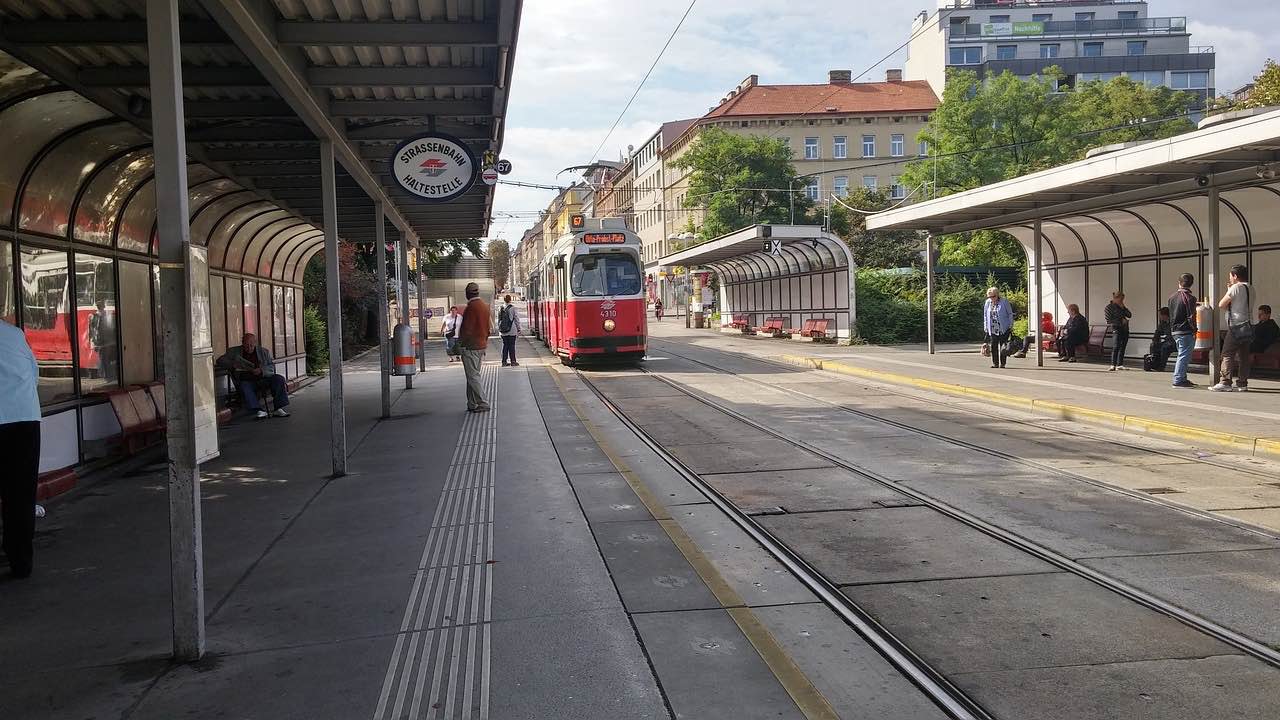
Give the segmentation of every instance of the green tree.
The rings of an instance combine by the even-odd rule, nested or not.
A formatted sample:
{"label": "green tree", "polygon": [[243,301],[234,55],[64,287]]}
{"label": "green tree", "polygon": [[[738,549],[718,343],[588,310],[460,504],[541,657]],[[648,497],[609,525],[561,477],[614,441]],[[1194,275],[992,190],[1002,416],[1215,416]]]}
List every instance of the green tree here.
{"label": "green tree", "polygon": [[1268,107],[1280,105],[1280,67],[1273,59],[1268,59],[1260,73],[1254,79],[1254,85],[1247,98],[1235,107],[1240,109]]}
{"label": "green tree", "polygon": [[508,286],[507,282],[510,274],[510,247],[507,241],[499,239],[489,240],[486,250],[486,255],[491,259],[493,278],[496,289],[503,289]]}
{"label": "green tree", "polygon": [[1162,86],[1150,87],[1121,76],[1107,82],[1093,81],[1082,84],[1070,97],[1070,110],[1076,116],[1072,124],[1078,131],[1070,160],[1080,159],[1089,148],[1112,144],[1166,138],[1195,129],[1187,116],[1195,99],[1190,93],[1174,91]]}
{"label": "green tree", "polygon": [[791,162],[791,150],[781,139],[758,136],[737,135],[718,128],[708,128],[701,131],[685,153],[673,164],[677,169],[689,172],[689,188],[686,198],[691,204],[705,209],[705,218],[697,234],[703,242],[738,229],[759,223],[789,223],[793,195],[796,213],[804,215],[812,204],[803,193],[788,193],[786,189],[804,187]]}
{"label": "green tree", "polygon": [[[858,268],[890,268],[913,267],[921,264],[919,253],[923,246],[922,236],[917,231],[867,231],[866,226],[866,214],[847,209],[838,202],[833,201],[831,206],[830,229],[848,244]],[[875,211],[886,209],[897,203],[882,191],[865,188],[855,188],[842,201],[858,210]]]}

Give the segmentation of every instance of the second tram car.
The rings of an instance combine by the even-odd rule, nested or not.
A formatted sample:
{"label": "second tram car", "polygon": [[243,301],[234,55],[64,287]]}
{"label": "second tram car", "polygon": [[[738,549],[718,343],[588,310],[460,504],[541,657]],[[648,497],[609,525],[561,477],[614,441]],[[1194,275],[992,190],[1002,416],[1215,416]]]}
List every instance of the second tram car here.
{"label": "second tram car", "polygon": [[573,216],[570,231],[557,240],[539,267],[533,306],[538,314],[535,324],[545,344],[566,364],[574,364],[582,358],[639,362],[644,357],[647,346],[647,324],[639,237],[626,228],[623,219]]}

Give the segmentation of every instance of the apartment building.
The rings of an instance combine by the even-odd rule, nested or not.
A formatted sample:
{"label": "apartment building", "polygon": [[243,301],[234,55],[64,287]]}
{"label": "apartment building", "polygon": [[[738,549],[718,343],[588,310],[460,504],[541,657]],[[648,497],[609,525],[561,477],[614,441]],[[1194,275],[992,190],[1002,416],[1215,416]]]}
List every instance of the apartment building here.
{"label": "apartment building", "polygon": [[775,137],[790,145],[796,170],[805,183],[794,188],[816,202],[828,197],[828,193],[843,196],[853,187],[866,187],[887,191],[892,197],[905,198],[907,190],[899,180],[908,162],[928,152],[918,138],[940,101],[926,81],[903,81],[901,70],[888,70],[884,82],[850,82],[850,70],[832,70],[825,84],[785,85],[760,85],[756,75],[749,76],[707,113],[666,146],[662,155],[667,170],[664,202],[667,209],[664,236],[682,233],[691,221],[696,225],[702,220],[699,199],[688,197],[688,176],[672,168],[702,128],[717,127],[732,133]]}
{"label": "apartment building", "polygon": [[913,23],[905,68],[907,80],[926,80],[940,97],[948,68],[971,69],[984,78],[1008,71],[1023,77],[1033,76],[1056,64],[1065,74],[1064,88],[1094,80],[1107,81],[1122,74],[1137,82],[1192,92],[1200,98],[1200,105],[1215,94],[1215,55],[1213,47],[1192,45],[1186,17],[1150,16],[1146,0],[944,0],[935,12],[922,11]]}

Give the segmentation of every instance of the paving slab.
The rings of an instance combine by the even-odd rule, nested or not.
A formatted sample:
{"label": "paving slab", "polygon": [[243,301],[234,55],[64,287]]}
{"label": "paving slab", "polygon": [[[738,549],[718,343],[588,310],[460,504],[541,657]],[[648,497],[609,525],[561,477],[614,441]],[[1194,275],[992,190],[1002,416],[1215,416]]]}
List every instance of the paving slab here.
{"label": "paving slab", "polygon": [[1054,567],[926,507],[899,507],[882,509],[759,516],[758,522],[838,585],[910,581],[917,580],[1051,572]]}
{"label": "paving slab", "polygon": [[942,720],[948,716],[943,712],[826,606],[816,603],[810,604],[757,608],[755,612],[777,641],[792,657],[799,668],[826,699],[841,718],[852,720],[856,718],[875,718],[879,720]]}
{"label": "paving slab", "polygon": [[812,454],[798,449],[788,442],[770,437],[749,443],[743,442],[720,443],[715,445],[673,445],[664,447],[694,472],[700,475],[707,474],[829,467],[831,462]]}
{"label": "paving slab", "polygon": [[1064,573],[946,580],[847,587],[842,590],[943,674],[1120,662],[1138,660],[1201,657],[1234,652],[1230,647],[1165,616],[1145,608],[1076,576]]}
{"label": "paving slab", "polygon": [[612,397],[623,398],[683,397],[685,393],[657,379],[647,377],[621,376],[613,375],[597,376],[597,373],[587,373],[592,382]]}
{"label": "paving slab", "polygon": [[604,522],[647,520],[652,519],[651,515],[621,474],[614,472],[612,473],[580,474],[571,476],[570,479],[588,522],[592,524]]}
{"label": "paving slab", "polygon": [[599,547],[627,610],[632,613],[713,608],[721,606],[697,574],[656,521],[603,523],[593,527]]}
{"label": "paving slab", "polygon": [[633,616],[633,620],[676,717],[694,720],[742,720],[746,718],[789,718],[802,719],[803,715],[736,624],[724,610],[650,613]]}
{"label": "paving slab", "polygon": [[1265,509],[1255,509],[1225,510],[1220,512],[1221,515],[1270,529],[1280,531],[1280,508],[1269,508]]}
{"label": "paving slab", "polygon": [[772,605],[815,602],[817,598],[779,562],[718,508],[710,503],[673,508],[671,514],[727,583],[749,607]]}
{"label": "paving slab", "polygon": [[1275,720],[1280,702],[1280,672],[1239,654],[1199,658],[1145,661],[953,675],[953,681],[995,715],[1004,720],[1202,720],[1209,718],[1240,720]]}
{"label": "paving slab", "polygon": [[859,509],[920,504],[904,495],[840,467],[815,469],[786,470],[702,475],[703,479],[740,508],[749,513],[781,508],[787,512],[796,513],[844,509]]}
{"label": "paving slab", "polygon": [[1082,563],[1120,580],[1140,586],[1184,608],[1194,608],[1197,613],[1261,642],[1280,649],[1280,618],[1276,615],[1280,602],[1280,550],[1262,550],[1093,559]]}

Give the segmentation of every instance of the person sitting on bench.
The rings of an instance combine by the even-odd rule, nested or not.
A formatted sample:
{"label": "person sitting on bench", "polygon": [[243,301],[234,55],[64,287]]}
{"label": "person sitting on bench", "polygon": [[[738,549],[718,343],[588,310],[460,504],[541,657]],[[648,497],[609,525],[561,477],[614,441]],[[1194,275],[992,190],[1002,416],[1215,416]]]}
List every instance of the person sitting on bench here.
{"label": "person sitting on bench", "polygon": [[264,385],[271,390],[275,410],[270,414],[276,417],[288,417],[289,413],[284,409],[289,403],[286,380],[283,376],[276,373],[273,356],[267,349],[257,345],[255,334],[247,333],[243,337],[241,346],[230,348],[217,362],[218,366],[227,369],[231,374],[243,398],[247,410],[256,414],[257,419],[267,418],[269,414],[259,405],[259,386]]}
{"label": "person sitting on bench", "polygon": [[1258,320],[1254,327],[1254,335],[1251,343],[1250,352],[1254,354],[1262,354],[1277,351],[1277,341],[1280,337],[1280,327],[1272,317],[1272,309],[1270,305],[1263,304],[1258,306],[1257,316]]}
{"label": "person sitting on bench", "polygon": [[1157,328],[1154,333],[1149,347],[1150,365],[1150,370],[1162,372],[1166,369],[1168,360],[1177,349],[1171,333],[1171,321],[1169,309],[1161,306],[1158,310]]}
{"label": "person sitting on bench", "polygon": [[1088,320],[1080,312],[1077,304],[1067,304],[1068,319],[1059,329],[1057,342],[1058,362],[1076,362],[1076,348],[1087,341],[1089,334]]}

